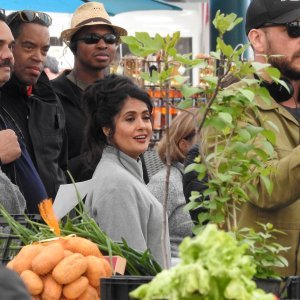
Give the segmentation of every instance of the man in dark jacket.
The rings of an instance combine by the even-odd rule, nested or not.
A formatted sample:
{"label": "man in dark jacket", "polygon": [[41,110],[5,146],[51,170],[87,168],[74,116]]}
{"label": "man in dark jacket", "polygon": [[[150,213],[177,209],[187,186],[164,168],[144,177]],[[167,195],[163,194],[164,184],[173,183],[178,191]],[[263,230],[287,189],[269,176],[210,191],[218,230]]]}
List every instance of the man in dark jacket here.
{"label": "man in dark jacket", "polygon": [[63,105],[66,117],[66,124],[68,139],[68,168],[76,181],[91,179],[95,166],[88,166],[86,155],[82,150],[82,146],[84,138],[84,132],[85,120],[83,111],[81,107],[81,96],[84,90],[98,79],[103,78],[115,55],[117,47],[119,43],[121,35],[127,35],[127,30],[112,24],[103,4],[94,2],[82,4],[74,13],[71,22],[71,28],[63,31],[61,36],[64,41],[70,48],[74,55],[74,66],[73,70],[66,70],[57,78],[52,81],[53,86]]}
{"label": "man in dark jacket", "polygon": [[[27,151],[23,136],[17,124],[9,114],[2,106],[1,100],[0,115],[0,164],[1,168],[0,172],[1,182],[1,194],[3,198],[0,203],[7,209],[9,213],[24,213],[25,201],[26,199],[26,208],[28,213],[38,213],[38,203],[47,197],[46,191]],[[0,13],[0,87],[2,87],[10,78],[14,60],[12,52],[12,48],[14,44],[14,39],[10,29],[7,25],[5,15]]]}
{"label": "man in dark jacket", "polygon": [[32,160],[45,186],[49,197],[54,198],[58,189],[59,185],[66,182],[64,171],[66,170],[67,158],[67,143],[65,127],[65,118],[62,106],[58,98],[54,92],[46,75],[43,71],[44,64],[50,46],[49,27],[51,23],[51,19],[49,15],[41,12],[25,11],[19,11],[13,13],[8,16],[7,21],[15,40],[13,51],[15,62],[12,78],[3,86],[1,102],[4,109],[11,115],[19,129],[20,133],[24,138],[27,149]]}

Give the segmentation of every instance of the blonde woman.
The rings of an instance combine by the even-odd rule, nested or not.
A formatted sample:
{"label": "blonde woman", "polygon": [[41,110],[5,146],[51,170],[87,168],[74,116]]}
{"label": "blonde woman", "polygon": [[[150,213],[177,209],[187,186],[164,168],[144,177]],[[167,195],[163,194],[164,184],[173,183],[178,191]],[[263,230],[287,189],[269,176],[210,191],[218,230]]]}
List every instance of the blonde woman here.
{"label": "blonde woman", "polygon": [[[196,143],[196,133],[195,128],[198,111],[199,110],[195,108],[185,111],[181,111],[173,120],[169,128],[170,138],[170,152],[171,166],[169,182],[168,205],[167,209],[169,225],[169,231],[171,246],[171,253],[172,261],[175,262],[178,255],[178,246],[184,237],[192,235],[192,228],[193,224],[189,213],[182,210],[186,204],[185,198],[183,192],[182,178],[184,169],[183,163],[187,153],[192,146],[192,145]],[[148,187],[152,194],[162,203],[163,203],[165,191],[166,167],[151,177]],[[166,165],[166,152],[167,144],[166,135],[164,135],[158,145],[158,153],[163,163]]]}

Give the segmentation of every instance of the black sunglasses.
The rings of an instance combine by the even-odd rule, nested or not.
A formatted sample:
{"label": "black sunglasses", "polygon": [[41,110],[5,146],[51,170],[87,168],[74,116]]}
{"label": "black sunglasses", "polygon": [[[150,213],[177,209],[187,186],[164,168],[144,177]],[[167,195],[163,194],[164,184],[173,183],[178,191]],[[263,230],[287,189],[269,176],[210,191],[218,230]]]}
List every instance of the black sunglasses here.
{"label": "black sunglasses", "polygon": [[6,14],[5,9],[0,8],[0,14],[5,16],[5,12]]}
{"label": "black sunglasses", "polygon": [[277,26],[285,26],[287,30],[288,35],[292,38],[296,38],[300,37],[300,21],[292,21],[294,22],[290,22],[282,24],[278,24],[270,23],[262,25],[260,28],[270,27]]}
{"label": "black sunglasses", "polygon": [[52,23],[52,19],[48,14],[41,12],[26,10],[22,10],[24,11],[20,11],[10,14],[7,19],[7,23],[9,24],[18,16],[23,22],[28,23],[33,22],[33,21],[38,19],[39,20],[47,26],[50,26]]}
{"label": "black sunglasses", "polygon": [[102,38],[106,44],[113,44],[117,43],[118,39],[118,38],[115,34],[111,33],[107,33],[102,36],[95,33],[91,33],[82,37],[77,38],[77,41],[82,41],[86,44],[97,44]]}

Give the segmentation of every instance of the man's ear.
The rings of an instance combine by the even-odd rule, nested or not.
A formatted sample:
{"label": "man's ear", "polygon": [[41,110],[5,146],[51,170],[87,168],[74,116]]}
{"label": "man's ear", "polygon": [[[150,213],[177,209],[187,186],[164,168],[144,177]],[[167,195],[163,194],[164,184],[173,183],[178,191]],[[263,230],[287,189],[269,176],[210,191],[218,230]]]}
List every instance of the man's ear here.
{"label": "man's ear", "polygon": [[254,50],[256,54],[265,54],[266,52],[266,33],[261,29],[251,29],[248,35],[248,40],[249,38],[250,43]]}

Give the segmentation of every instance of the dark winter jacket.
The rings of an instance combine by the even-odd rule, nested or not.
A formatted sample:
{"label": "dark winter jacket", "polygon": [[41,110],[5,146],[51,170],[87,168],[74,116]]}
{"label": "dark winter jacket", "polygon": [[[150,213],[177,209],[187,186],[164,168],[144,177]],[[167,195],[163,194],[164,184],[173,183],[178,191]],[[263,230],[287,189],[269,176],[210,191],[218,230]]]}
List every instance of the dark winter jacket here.
{"label": "dark winter jacket", "polygon": [[[189,199],[191,195],[191,192],[194,191],[199,192],[200,194],[204,192],[207,188],[206,184],[207,180],[206,176],[203,180],[199,181],[197,177],[198,173],[196,171],[192,171],[183,174],[183,190],[186,202],[189,203],[190,201]],[[194,163],[195,158],[199,156],[199,144],[194,144],[187,154],[185,159],[184,166],[185,167],[186,167],[191,164]],[[189,211],[192,219],[196,224],[199,223],[198,218],[198,214],[202,212],[206,212],[207,211],[203,208],[196,208],[198,209],[191,210]],[[200,197],[198,201],[200,202]]]}
{"label": "dark winter jacket", "polygon": [[[21,150],[21,156],[13,162],[1,165],[1,171],[8,177],[7,179],[13,184],[19,187],[19,191],[16,191],[15,196],[11,199],[1,199],[2,203],[10,213],[16,213],[16,211],[11,212],[14,204],[12,203],[6,205],[5,202],[9,200],[11,202],[17,201],[20,204],[22,200],[20,196],[18,196],[18,192],[21,192],[26,201],[26,212],[35,214],[39,213],[38,206],[40,202],[48,197],[45,188],[37,171],[30,157],[26,147],[23,135],[17,124],[4,108],[0,106],[0,130],[11,129],[16,133]],[[3,178],[2,184],[6,186],[2,188],[10,189],[9,183],[5,183],[5,178]],[[1,190],[1,197],[6,190]],[[18,197],[21,200],[17,200]],[[24,212],[24,208],[22,212]]]}
{"label": "dark winter jacket", "polygon": [[75,181],[82,181],[91,179],[96,166],[92,168],[88,166],[87,161],[86,153],[83,148],[85,118],[81,103],[81,99],[83,92],[83,90],[69,80],[66,76],[71,70],[66,70],[59,76],[53,80],[51,82],[55,92],[60,99],[63,106],[66,118],[66,127],[68,138],[68,169]]}
{"label": "dark winter jacket", "polygon": [[65,127],[65,118],[63,109],[59,100],[55,94],[46,74],[43,72],[36,83],[33,87],[31,95],[27,95],[26,86],[20,83],[14,75],[2,88],[1,104],[12,117],[15,121],[23,134],[28,152],[44,184],[49,197],[54,198],[58,189],[60,184],[66,183],[65,171],[67,168],[67,137]]}

